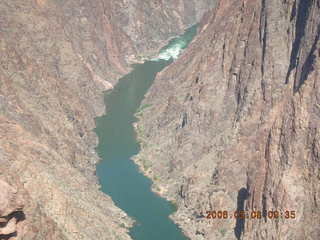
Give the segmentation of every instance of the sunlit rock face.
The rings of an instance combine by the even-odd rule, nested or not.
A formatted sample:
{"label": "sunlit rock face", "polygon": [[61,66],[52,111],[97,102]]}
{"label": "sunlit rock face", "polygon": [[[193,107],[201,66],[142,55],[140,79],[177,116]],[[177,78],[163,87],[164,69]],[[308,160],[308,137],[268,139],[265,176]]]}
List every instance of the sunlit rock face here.
{"label": "sunlit rock face", "polygon": [[[138,126],[143,148],[136,160],[142,159],[149,168],[146,173],[155,180],[154,190],[176,202],[178,210],[174,217],[192,239],[318,239],[320,234],[319,203],[320,182],[319,127],[320,120],[319,109],[320,100],[319,83],[319,39],[320,9],[317,1],[250,1],[222,0],[217,2],[215,9],[203,19],[200,25],[201,29],[197,37],[186,51],[171,65],[158,75],[143,104],[150,106],[140,114]],[[259,219],[246,219],[241,221],[233,217],[229,218],[237,209],[249,211],[270,211],[278,209],[284,215],[278,219],[272,219],[265,214]],[[211,210],[226,210],[231,215],[226,219],[214,219],[210,221],[204,218],[206,212]],[[293,211],[287,219],[285,211]]]}
{"label": "sunlit rock face", "polygon": [[[120,77],[130,70],[130,64],[155,55],[160,48],[172,37],[178,35],[187,27],[195,23],[212,5],[212,1],[153,1],[67,0],[11,0],[0,2],[0,156],[0,176],[4,175],[9,186],[16,186],[18,192],[23,193],[24,205],[23,212],[25,216],[23,231],[16,231],[18,235],[11,238],[36,239],[129,239],[125,227],[129,226],[131,222],[126,215],[115,206],[110,198],[100,192],[95,175],[95,165],[98,160],[95,150],[97,139],[93,133],[95,116],[103,114],[105,108],[102,97],[102,91],[112,88]],[[15,220],[8,221],[1,218],[2,226],[7,223],[6,233],[14,231]]]}

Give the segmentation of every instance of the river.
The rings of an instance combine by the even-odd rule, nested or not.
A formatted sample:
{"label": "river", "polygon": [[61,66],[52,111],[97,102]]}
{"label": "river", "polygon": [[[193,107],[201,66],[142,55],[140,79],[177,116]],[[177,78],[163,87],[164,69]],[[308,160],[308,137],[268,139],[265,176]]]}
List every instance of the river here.
{"label": "river", "polygon": [[96,119],[96,127],[95,131],[99,139],[99,144],[96,150],[99,155],[101,160],[97,166],[97,174],[103,191],[111,197],[117,206],[127,213],[131,217],[136,221],[135,225],[130,229],[130,236],[135,240],[185,240],[187,239],[168,216],[176,210],[172,204],[151,191],[151,186],[152,182],[140,172],[138,166],[130,159],[139,152],[139,146],[133,124],[137,120],[134,115],[138,109],[145,94],[154,80],[157,73],[173,62],[192,40],[196,33],[196,25],[186,30],[183,35],[170,41],[168,45],[161,50],[158,57],[144,63],[134,65],[132,71],[127,75],[120,79],[114,89],[105,93],[106,110],[107,114]]}

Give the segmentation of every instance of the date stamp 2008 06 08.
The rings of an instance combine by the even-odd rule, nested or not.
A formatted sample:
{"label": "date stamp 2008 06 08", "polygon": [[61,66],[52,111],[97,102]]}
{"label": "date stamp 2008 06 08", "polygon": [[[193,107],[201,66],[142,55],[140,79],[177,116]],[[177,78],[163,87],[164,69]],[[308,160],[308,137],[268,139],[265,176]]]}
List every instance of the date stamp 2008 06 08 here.
{"label": "date stamp 2008 06 08", "polygon": [[286,210],[279,210],[259,211],[260,210],[254,211],[244,211],[246,210],[240,211],[235,211],[231,212],[226,210],[213,210],[211,211],[206,211],[206,216],[203,216],[207,219],[227,219],[231,218],[240,219],[260,219],[264,218],[273,219],[295,219],[296,217],[296,211]]}

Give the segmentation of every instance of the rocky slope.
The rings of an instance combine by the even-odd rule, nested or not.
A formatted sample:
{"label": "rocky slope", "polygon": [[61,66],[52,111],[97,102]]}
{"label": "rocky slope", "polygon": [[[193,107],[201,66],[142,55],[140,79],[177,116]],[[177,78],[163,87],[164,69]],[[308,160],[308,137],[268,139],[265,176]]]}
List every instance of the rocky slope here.
{"label": "rocky slope", "polygon": [[[135,160],[142,166],[149,166],[142,170],[155,180],[154,190],[176,202],[178,210],[174,217],[191,239],[316,239],[320,236],[319,197],[320,190],[319,129],[320,116],[319,107],[320,31],[320,6],[319,1],[292,0],[288,1],[272,0],[268,1],[246,0],[219,0],[215,9],[203,19],[200,32],[187,51],[175,62],[158,75],[143,104],[148,104],[149,108],[144,109],[137,127],[142,146],[142,150]],[[254,210],[267,211],[275,209],[295,211],[295,219],[271,219],[264,215],[261,219],[222,219],[208,220],[203,217],[208,210],[226,210],[230,213],[242,209],[250,212]]]}
{"label": "rocky slope", "polygon": [[[93,133],[94,118],[104,112],[102,90],[110,89],[116,83],[118,78],[129,71],[129,64],[140,59],[144,56],[151,56],[172,36],[178,34],[187,26],[194,23],[209,7],[211,1],[174,1],[179,5],[173,7],[172,1],[155,1],[142,3],[138,0],[124,1],[95,0],[91,1],[29,0],[0,1],[0,185],[1,189],[0,198],[0,239],[130,239],[123,227],[130,224],[128,217],[114,205],[111,199],[100,192],[94,173],[98,158],[94,150],[97,143],[96,137]],[[15,198],[20,199],[14,206]],[[157,27],[161,27],[161,31],[156,31]]]}

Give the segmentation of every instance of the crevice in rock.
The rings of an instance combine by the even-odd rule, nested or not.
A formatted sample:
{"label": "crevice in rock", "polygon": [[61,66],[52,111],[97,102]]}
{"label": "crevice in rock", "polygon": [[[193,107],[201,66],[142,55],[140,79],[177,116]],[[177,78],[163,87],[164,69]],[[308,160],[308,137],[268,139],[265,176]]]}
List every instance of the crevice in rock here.
{"label": "crevice in rock", "polygon": [[296,16],[296,0],[295,0],[293,4],[293,8],[292,9],[290,19],[290,23]]}
{"label": "crevice in rock", "polygon": [[8,240],[14,237],[17,237],[17,232],[13,232],[15,233],[12,233],[8,235],[1,235],[0,233],[0,240]]}
{"label": "crevice in rock", "polygon": [[265,222],[267,222],[267,198],[266,196],[268,183],[269,173],[268,175],[269,171],[270,159],[271,158],[270,153],[270,148],[272,139],[272,135],[270,130],[267,140],[265,150],[265,158],[266,162],[265,169],[265,176],[263,188],[262,198],[261,202],[262,206],[262,215],[264,219]]}
{"label": "crevice in rock", "polygon": [[184,113],[182,119],[181,128],[184,128],[188,121],[187,114],[188,113]]}
{"label": "crevice in rock", "polygon": [[[301,43],[303,39],[305,34],[305,30],[307,23],[307,22],[309,15],[309,11],[312,4],[312,0],[300,0],[299,3],[297,10],[297,16],[295,32],[295,39],[293,43],[291,52],[289,68],[287,73],[286,78],[285,84],[288,84],[290,75],[293,69],[297,66],[299,61],[298,57],[301,46]],[[291,18],[292,18],[296,15],[292,15]],[[293,10],[293,12],[296,7],[296,5]]]}
{"label": "crevice in rock", "polygon": [[260,19],[260,35],[260,41],[262,45],[262,57],[261,68],[262,78],[264,75],[264,66],[266,49],[267,33],[267,20],[266,5],[265,0],[262,0],[261,12]]}
{"label": "crevice in rock", "polygon": [[221,67],[222,73],[224,73],[224,69],[225,57],[226,46],[225,39],[222,47],[222,56]]}
{"label": "crevice in rock", "polygon": [[307,58],[302,67],[300,79],[298,81],[296,78],[294,86],[294,92],[298,91],[301,86],[305,81],[310,73],[314,70],[314,68],[313,64],[316,57],[315,52],[317,48],[317,44],[319,40],[320,36],[320,24],[318,27],[316,36],[312,46],[309,54]]}
{"label": "crevice in rock", "polygon": [[17,223],[22,221],[26,220],[26,217],[23,211],[16,211],[12,213],[6,217],[7,219],[16,218],[17,222]]}
{"label": "crevice in rock", "polygon": [[210,184],[217,185],[219,184],[219,170],[217,168],[213,171],[213,175],[212,173]]}
{"label": "crevice in rock", "polygon": [[267,199],[265,195],[266,194],[262,194],[262,215],[264,219],[265,222],[267,222],[267,203],[266,199]]}
{"label": "crevice in rock", "polygon": [[23,211],[16,211],[6,216],[2,216],[1,218],[2,220],[0,223],[0,240],[5,240],[10,239],[17,236],[17,231],[16,227],[18,223],[25,220],[26,219],[25,215]]}

